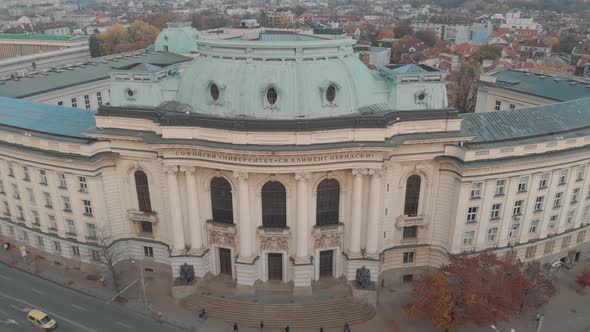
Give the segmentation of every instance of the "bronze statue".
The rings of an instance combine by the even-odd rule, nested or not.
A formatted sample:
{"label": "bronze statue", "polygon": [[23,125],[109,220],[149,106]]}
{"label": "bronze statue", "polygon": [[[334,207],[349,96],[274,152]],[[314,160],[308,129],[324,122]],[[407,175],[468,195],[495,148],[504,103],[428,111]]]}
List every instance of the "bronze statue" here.
{"label": "bronze statue", "polygon": [[356,277],[356,285],[357,287],[362,289],[366,289],[370,287],[370,270],[363,266],[362,268],[358,269],[357,268]]}
{"label": "bronze statue", "polygon": [[193,265],[189,265],[185,262],[180,268],[180,278],[179,276],[180,281],[184,283],[186,285],[190,284],[194,279],[195,276],[194,269]]}

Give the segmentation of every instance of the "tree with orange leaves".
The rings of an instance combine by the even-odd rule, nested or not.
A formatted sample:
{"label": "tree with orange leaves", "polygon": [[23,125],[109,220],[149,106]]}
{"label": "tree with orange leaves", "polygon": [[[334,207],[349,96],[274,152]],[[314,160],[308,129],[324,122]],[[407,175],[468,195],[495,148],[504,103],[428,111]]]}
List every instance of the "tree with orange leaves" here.
{"label": "tree with orange leaves", "polygon": [[[449,263],[436,272],[423,274],[414,281],[411,301],[403,307],[410,319],[421,320],[430,320],[434,326],[449,331],[467,323],[471,323],[481,326],[487,326],[503,321],[508,321],[520,312],[527,297],[538,291],[526,277],[523,264],[519,261],[507,256],[501,258],[491,253],[483,253],[479,255],[451,255]],[[540,303],[545,301],[536,301]]]}
{"label": "tree with orange leaves", "polygon": [[97,36],[100,40],[101,50],[101,55],[106,55],[131,51],[137,50],[145,48],[154,42],[160,31],[155,27],[140,20],[135,20],[129,28],[126,28],[121,25],[115,25],[105,31]]}
{"label": "tree with orange leaves", "polygon": [[391,39],[395,37],[393,30],[388,28],[381,28],[377,34],[375,39],[378,41],[385,38],[389,38]]}
{"label": "tree with orange leaves", "polygon": [[590,287],[590,270],[586,270],[582,272],[577,276],[576,281],[579,286],[583,288]]}

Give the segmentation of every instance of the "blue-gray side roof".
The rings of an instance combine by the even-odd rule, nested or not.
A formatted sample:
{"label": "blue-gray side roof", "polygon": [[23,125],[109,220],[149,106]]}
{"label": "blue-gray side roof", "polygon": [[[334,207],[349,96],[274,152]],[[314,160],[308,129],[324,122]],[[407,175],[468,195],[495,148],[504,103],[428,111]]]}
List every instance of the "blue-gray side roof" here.
{"label": "blue-gray side roof", "polygon": [[511,141],[565,133],[590,127],[590,98],[546,105],[517,110],[480,113],[462,114],[463,121],[461,128],[461,136],[472,136],[476,137],[467,144],[472,144]]}
{"label": "blue-gray side roof", "polygon": [[0,80],[0,96],[16,98],[25,98],[59,89],[102,80],[109,78],[109,72],[114,69],[142,63],[164,66],[183,62],[191,60],[192,58],[168,52],[145,52],[145,53],[129,56],[123,56],[117,55],[92,59],[90,63],[85,64],[81,66],[73,66],[68,69],[62,69],[39,73],[30,77],[24,77],[17,80],[10,79],[5,81]]}
{"label": "blue-gray side roof", "polygon": [[488,85],[523,93],[537,96],[558,101],[567,101],[590,97],[590,83],[582,82],[561,76],[551,76],[520,71],[512,70],[504,70],[491,75],[496,78],[496,83],[479,81],[479,85]]}
{"label": "blue-gray side roof", "polygon": [[95,111],[57,106],[10,98],[0,97],[0,125],[8,126],[43,133],[79,138],[85,138],[83,131],[87,129],[95,127]]}

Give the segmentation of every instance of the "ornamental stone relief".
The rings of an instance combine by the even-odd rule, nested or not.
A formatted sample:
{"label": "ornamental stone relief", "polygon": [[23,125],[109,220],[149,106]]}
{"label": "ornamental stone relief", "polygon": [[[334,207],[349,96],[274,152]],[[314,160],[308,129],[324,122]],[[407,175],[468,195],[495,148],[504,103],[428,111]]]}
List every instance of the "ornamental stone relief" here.
{"label": "ornamental stone relief", "polygon": [[262,237],[260,242],[261,250],[283,250],[287,251],[288,249],[288,239],[285,237]]}
{"label": "ornamental stone relief", "polygon": [[237,242],[237,240],[234,234],[217,230],[209,230],[209,238],[210,244],[215,244],[220,246],[236,248]]}
{"label": "ornamental stone relief", "polygon": [[341,235],[340,233],[336,233],[330,232],[332,233],[324,233],[315,239],[314,247],[317,249],[335,247],[340,247],[341,245]]}

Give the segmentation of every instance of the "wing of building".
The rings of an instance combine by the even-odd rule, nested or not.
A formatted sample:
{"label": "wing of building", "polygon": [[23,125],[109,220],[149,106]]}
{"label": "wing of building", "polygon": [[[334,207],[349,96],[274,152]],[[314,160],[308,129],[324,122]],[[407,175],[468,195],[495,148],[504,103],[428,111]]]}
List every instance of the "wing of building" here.
{"label": "wing of building", "polygon": [[372,72],[354,56],[351,38],[327,39],[293,33],[261,33],[254,39],[199,40],[195,57],[180,75],[174,62],[130,63],[111,72],[111,103],[94,112],[0,97],[0,228],[2,235],[66,260],[81,262],[88,269],[101,257],[97,242],[107,233],[119,259],[145,257],[170,267],[176,277],[182,264],[194,265],[196,276],[228,274],[241,286],[274,279],[307,288],[322,276],[355,278],[357,269],[366,265],[374,282],[380,277],[401,282],[413,274],[445,263],[449,254],[491,251],[528,260],[576,259],[590,239],[587,233],[590,202],[590,113],[586,99],[511,111],[461,115],[446,105],[445,72],[423,65],[389,65]]}

